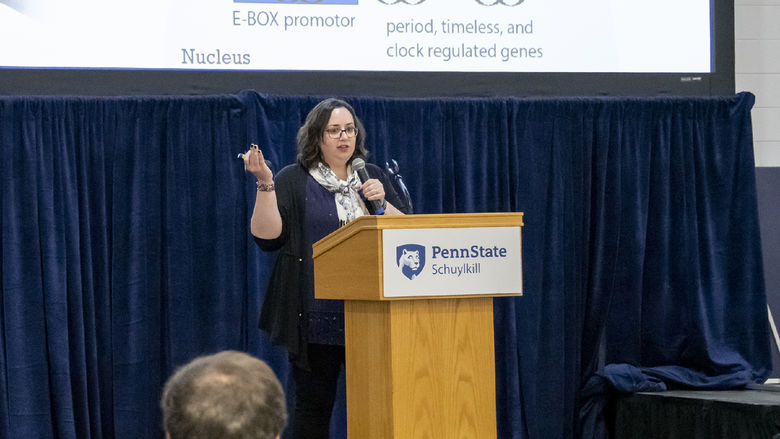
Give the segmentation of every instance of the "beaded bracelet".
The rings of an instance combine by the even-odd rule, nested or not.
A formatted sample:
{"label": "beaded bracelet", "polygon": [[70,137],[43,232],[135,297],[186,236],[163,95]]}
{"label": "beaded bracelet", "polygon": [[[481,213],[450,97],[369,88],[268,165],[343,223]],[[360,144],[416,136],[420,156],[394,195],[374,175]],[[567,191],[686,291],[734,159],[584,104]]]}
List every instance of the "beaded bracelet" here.
{"label": "beaded bracelet", "polygon": [[275,186],[273,182],[269,183],[263,183],[259,180],[256,181],[257,190],[263,192],[270,192],[275,190]]}

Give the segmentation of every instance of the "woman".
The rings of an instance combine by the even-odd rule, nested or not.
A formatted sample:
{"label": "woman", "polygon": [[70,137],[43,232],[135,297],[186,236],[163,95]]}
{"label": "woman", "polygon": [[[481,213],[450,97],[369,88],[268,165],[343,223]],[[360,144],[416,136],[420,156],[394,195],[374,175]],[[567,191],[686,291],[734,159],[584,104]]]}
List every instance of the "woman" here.
{"label": "woman", "polygon": [[401,204],[387,177],[379,167],[367,164],[369,179],[361,184],[351,165],[354,158],[366,158],[365,132],[352,107],[340,99],[325,99],[311,110],[297,136],[298,150],[297,163],[284,167],[275,178],[264,161],[263,154],[255,144],[244,156],[245,168],[257,178],[257,194],[250,227],[258,245],[265,251],[280,250],[271,277],[260,319],[260,327],[269,333],[274,341],[285,345],[290,356],[295,387],[295,409],[291,430],[294,438],[327,438],[340,370],[344,363],[344,333],[343,304],[340,300],[314,299],[312,244],[344,224],[367,213],[364,200],[376,200],[384,205],[386,215],[403,215],[396,207]]}

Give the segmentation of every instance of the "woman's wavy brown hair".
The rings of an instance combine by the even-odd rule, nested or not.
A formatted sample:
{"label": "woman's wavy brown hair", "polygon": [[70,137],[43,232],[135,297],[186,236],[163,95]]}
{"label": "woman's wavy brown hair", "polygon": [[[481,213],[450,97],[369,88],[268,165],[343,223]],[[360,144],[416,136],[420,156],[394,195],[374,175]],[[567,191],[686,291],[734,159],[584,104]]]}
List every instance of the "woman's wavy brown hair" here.
{"label": "woman's wavy brown hair", "polygon": [[355,150],[348,164],[354,159],[359,157],[365,160],[368,154],[365,145],[365,130],[351,105],[341,99],[329,98],[318,103],[308,114],[304,123],[299,130],[297,136],[298,153],[296,161],[306,169],[314,167],[320,162],[324,163],[320,144],[332,112],[337,108],[346,108],[352,115],[357,132]]}

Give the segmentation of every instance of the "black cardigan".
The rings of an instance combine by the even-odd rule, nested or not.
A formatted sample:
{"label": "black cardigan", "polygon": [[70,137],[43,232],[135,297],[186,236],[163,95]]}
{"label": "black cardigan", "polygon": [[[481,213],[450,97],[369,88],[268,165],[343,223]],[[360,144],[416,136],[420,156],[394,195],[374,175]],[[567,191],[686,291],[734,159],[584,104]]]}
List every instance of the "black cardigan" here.
{"label": "black cardigan", "polygon": [[[269,280],[258,326],[269,334],[273,343],[285,346],[293,362],[301,367],[308,368],[307,349],[307,305],[303,290],[303,258],[310,254],[305,247],[304,231],[306,179],[309,174],[305,168],[298,164],[285,166],[274,178],[278,205],[282,220],[282,232],[278,238],[270,240],[255,238],[256,242],[263,251],[279,251]],[[366,169],[370,177],[379,179],[384,187],[387,201],[397,207],[402,204],[385,172],[375,165],[366,163]]]}

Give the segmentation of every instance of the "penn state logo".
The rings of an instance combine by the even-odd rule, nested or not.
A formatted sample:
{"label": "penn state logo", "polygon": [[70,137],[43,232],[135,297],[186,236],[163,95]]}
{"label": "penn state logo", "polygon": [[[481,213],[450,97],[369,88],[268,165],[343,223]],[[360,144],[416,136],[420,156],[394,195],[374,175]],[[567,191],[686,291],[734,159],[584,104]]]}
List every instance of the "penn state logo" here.
{"label": "penn state logo", "polygon": [[396,259],[399,269],[404,276],[411,280],[417,277],[421,272],[425,264],[425,247],[417,244],[407,244],[396,247]]}

